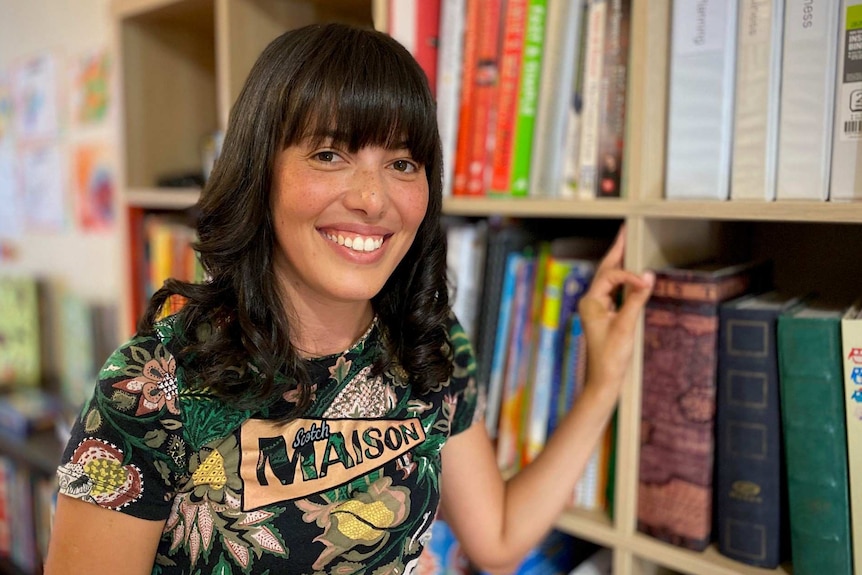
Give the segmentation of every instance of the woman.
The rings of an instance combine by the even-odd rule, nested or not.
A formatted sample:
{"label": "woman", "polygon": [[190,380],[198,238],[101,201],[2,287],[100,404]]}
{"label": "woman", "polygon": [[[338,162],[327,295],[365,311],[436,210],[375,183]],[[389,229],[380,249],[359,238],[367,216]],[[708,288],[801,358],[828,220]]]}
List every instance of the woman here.
{"label": "woman", "polygon": [[[82,411],[58,471],[60,489],[46,573],[405,573],[414,568],[439,504],[470,558],[481,568],[500,571],[514,566],[554,523],[612,412],[632,354],[633,332],[653,279],[622,270],[623,233],[606,255],[581,306],[589,352],[588,382],[582,396],[535,462],[504,483],[477,406],[472,349],[447,304],[445,238],[441,230],[441,156],[433,100],[422,71],[406,50],[382,33],[329,24],[289,32],[272,42],[255,64],[233,110],[222,153],[200,201],[198,250],[210,280],[198,286],[170,280],[154,297],[135,337],[115,352],[103,368],[93,398]],[[167,297],[177,293],[188,301],[178,314],[156,322]],[[619,311],[613,304],[620,288],[627,292]]]}

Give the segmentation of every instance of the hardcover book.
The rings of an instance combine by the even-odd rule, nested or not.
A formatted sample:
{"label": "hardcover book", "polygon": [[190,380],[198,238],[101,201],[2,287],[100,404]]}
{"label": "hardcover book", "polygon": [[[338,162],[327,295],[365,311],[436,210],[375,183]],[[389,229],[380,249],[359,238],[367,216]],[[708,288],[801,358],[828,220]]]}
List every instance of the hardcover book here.
{"label": "hardcover book", "polygon": [[569,112],[569,101],[572,96],[572,88],[579,57],[582,8],[583,2],[578,0],[565,2],[549,2],[547,8],[545,40],[546,47],[543,55],[535,129],[533,136],[529,192],[529,196],[559,196],[562,188],[564,167],[563,158]]}
{"label": "hardcover book", "polygon": [[773,291],[732,300],[720,305],[719,313],[718,373],[716,387],[716,496],[717,540],[719,552],[738,561],[755,566],[773,569],[789,556],[787,505],[782,445],[778,372],[777,331],[777,317],[799,301],[797,297]]}
{"label": "hardcover book", "polygon": [[646,306],[644,328],[643,393],[638,505],[638,529],[664,541],[695,550],[703,550],[711,540],[714,445],[715,384],[717,366],[718,306],[722,302],[749,292],[761,292],[768,279],[769,266],[755,262],[732,265],[704,262],[693,267],[657,269],[653,294]]}
{"label": "hardcover book", "polygon": [[737,0],[702,0],[697,2],[672,2],[672,32],[669,70],[667,148],[665,197],[669,199],[728,199],[732,140],[736,46]]}
{"label": "hardcover book", "polygon": [[793,571],[795,575],[850,574],[852,570],[851,541],[849,513],[846,420],[842,366],[841,319],[849,306],[817,301],[810,301],[781,315],[778,320],[779,376],[788,491]]}
{"label": "hardcover book", "polygon": [[516,272],[510,260],[533,240],[531,234],[520,225],[491,220],[489,222],[482,292],[482,300],[477,327],[476,346],[477,383],[481,389],[487,389],[486,426],[490,437],[496,437],[502,390],[502,376],[505,357],[502,347],[508,336],[511,314],[511,302],[514,295],[514,283]]}
{"label": "hardcover book", "polygon": [[828,199],[833,131],[833,113],[835,98],[836,59],[840,0],[786,0],[783,43],[776,200],[824,200]]}
{"label": "hardcover book", "polygon": [[846,417],[850,507],[852,541],[854,568],[854,573],[862,573],[862,299],[858,299],[842,318],[841,325],[845,410]]}
{"label": "hardcover book", "polygon": [[862,200],[862,0],[844,0],[841,4],[841,24],[839,30],[838,70],[835,87],[834,130],[832,150],[829,200]]}
{"label": "hardcover book", "polygon": [[439,32],[440,42],[438,53],[436,98],[437,102],[437,117],[443,153],[443,196],[452,196],[453,161],[455,157],[459,117],[459,97],[461,86],[461,77],[463,62],[464,32],[466,13],[466,0],[442,0],[440,8],[440,28]]}
{"label": "hardcover book", "polygon": [[508,0],[502,13],[502,31],[499,61],[499,87],[496,95],[495,110],[496,118],[490,143],[490,192],[495,195],[510,195],[518,109],[518,99],[527,25],[527,8],[530,0]]}
{"label": "hardcover book", "polygon": [[608,17],[608,0],[589,0],[586,34],[585,55],[583,74],[583,105],[580,116],[578,154],[578,171],[575,197],[582,199],[590,199],[596,197],[598,146],[601,115],[601,95],[602,67],[604,63],[605,36]]}
{"label": "hardcover book", "polygon": [[778,123],[780,98],[781,50],[783,38],[784,2],[780,0],[740,0],[737,37],[737,59],[735,89],[735,100],[730,198],[734,200],[774,200],[777,156]]}
{"label": "hardcover book", "polygon": [[625,124],[625,111],[626,107],[628,54],[631,0],[609,0],[606,27],[600,96],[600,116],[596,165],[596,188],[593,194],[598,197],[620,197],[622,193],[622,180],[624,156]]}

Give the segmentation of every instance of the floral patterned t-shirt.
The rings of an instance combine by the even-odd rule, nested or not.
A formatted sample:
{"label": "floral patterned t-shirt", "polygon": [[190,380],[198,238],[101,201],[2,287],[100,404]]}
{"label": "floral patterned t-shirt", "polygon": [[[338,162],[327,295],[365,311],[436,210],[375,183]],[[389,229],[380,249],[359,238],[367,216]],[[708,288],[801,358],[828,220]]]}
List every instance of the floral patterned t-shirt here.
{"label": "floral patterned t-shirt", "polygon": [[[173,317],[156,324],[156,335],[134,338],[115,352],[103,366],[95,392],[77,420],[58,471],[60,493],[146,519],[165,521],[152,574],[402,574],[415,568],[439,503],[441,450],[448,437],[469,428],[476,414],[477,395],[472,348],[458,323],[453,318],[449,333],[456,364],[452,378],[427,395],[414,395],[397,363],[378,376],[370,375],[383,336],[376,322],[354,346],[342,353],[308,361],[315,384],[312,404],[302,416],[280,425],[260,413],[235,409],[184,381],[182,358],[172,352],[175,335]],[[296,398],[288,391],[281,402],[266,412],[271,416]]]}

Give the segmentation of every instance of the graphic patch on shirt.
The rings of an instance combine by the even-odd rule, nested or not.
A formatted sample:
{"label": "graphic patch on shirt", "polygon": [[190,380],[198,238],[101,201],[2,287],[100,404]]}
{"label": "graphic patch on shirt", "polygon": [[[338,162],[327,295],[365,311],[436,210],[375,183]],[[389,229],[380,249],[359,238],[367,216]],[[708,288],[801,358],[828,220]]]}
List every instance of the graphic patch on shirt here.
{"label": "graphic patch on shirt", "polygon": [[242,510],[248,511],[279,502],[305,498],[313,494],[335,488],[373,471],[421,444],[426,438],[425,431],[418,418],[399,420],[381,420],[315,419],[301,418],[280,425],[267,420],[251,419],[245,422],[240,429],[241,456],[240,474],[243,484]]}

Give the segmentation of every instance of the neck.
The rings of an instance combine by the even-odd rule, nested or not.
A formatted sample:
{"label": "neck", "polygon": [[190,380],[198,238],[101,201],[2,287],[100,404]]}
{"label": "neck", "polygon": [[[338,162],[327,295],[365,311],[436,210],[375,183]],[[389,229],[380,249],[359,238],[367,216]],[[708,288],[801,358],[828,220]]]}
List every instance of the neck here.
{"label": "neck", "polygon": [[300,305],[293,305],[291,314],[292,324],[291,341],[301,355],[305,357],[317,357],[341,352],[351,347],[368,329],[373,321],[374,315],[370,302],[361,302],[335,306],[312,307]]}

